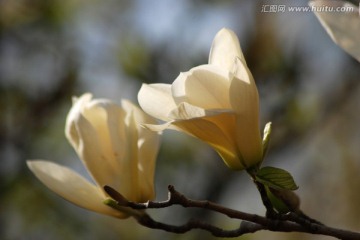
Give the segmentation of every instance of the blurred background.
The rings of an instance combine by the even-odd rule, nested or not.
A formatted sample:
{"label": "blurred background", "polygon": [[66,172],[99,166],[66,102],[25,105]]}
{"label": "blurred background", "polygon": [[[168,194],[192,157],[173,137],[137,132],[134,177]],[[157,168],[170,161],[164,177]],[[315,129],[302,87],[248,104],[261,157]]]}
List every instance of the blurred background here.
{"label": "blurred background", "polygon": [[[0,239],[9,240],[32,239],[175,239],[214,239],[209,233],[199,230],[179,235],[144,228],[131,219],[122,221],[78,208],[50,191],[35,178],[24,163],[28,159],[45,159],[69,166],[86,176],[85,170],[64,136],[65,118],[71,106],[71,97],[90,91],[97,98],[108,98],[118,102],[122,97],[136,102],[137,93],[142,83],[171,83],[179,73],[197,65],[206,63],[213,38],[222,27],[230,28],[238,34],[246,60],[258,86],[261,104],[261,127],[268,121],[273,121],[273,133],[270,151],[264,164],[283,168],[291,172],[300,188],[297,192],[301,198],[303,212],[331,226],[360,232],[360,147],[360,76],[360,64],[335,45],[311,12],[266,12],[267,5],[307,6],[307,1],[301,0],[272,1],[200,0],[119,1],[71,0],[1,0],[0,5],[0,229]],[[182,134],[166,131],[163,136],[156,172],[157,200],[165,200],[167,196],[167,184],[174,184],[177,190],[194,199],[207,199],[238,210],[264,215],[265,211],[255,188],[245,173],[231,171],[208,145]],[[180,224],[192,217],[202,219],[226,229],[237,228],[240,222],[210,212],[174,207],[150,212],[159,221]],[[264,231],[245,236],[241,239],[331,239],[326,237],[295,233],[286,234]]]}

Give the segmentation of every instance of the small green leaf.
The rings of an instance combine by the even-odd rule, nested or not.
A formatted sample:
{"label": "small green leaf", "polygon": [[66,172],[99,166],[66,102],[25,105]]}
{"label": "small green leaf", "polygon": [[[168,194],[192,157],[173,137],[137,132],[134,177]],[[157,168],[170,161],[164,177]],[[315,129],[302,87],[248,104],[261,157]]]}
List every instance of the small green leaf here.
{"label": "small green leaf", "polygon": [[114,209],[121,211],[124,209],[116,203],[118,202],[115,201],[115,200],[108,198],[104,200],[103,203],[108,206],[113,208]]}
{"label": "small green leaf", "polygon": [[269,199],[274,209],[279,213],[285,214],[289,212],[290,212],[290,210],[288,206],[280,199],[273,194],[269,188],[270,187],[265,187],[266,192]]}
{"label": "small green leaf", "polygon": [[265,185],[273,188],[276,189],[290,190],[294,190],[299,189],[290,173],[282,169],[273,167],[262,167],[257,173],[255,177],[256,177],[256,181],[257,181]]}
{"label": "small green leaf", "polygon": [[262,158],[263,161],[267,153],[269,146],[270,139],[271,133],[271,129],[272,123],[270,122],[268,122],[265,126],[264,130],[262,143],[263,147],[263,151]]}

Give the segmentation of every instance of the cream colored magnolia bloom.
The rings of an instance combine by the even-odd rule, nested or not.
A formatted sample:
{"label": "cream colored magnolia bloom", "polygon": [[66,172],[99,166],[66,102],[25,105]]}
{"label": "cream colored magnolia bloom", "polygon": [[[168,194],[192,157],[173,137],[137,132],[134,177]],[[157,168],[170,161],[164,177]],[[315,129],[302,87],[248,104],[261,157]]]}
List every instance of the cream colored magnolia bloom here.
{"label": "cream colored magnolia bloom", "polygon": [[122,100],[121,107],[110,101],[103,99],[92,99],[92,94],[85,94],[75,100],[67,117],[65,130],[66,136],[82,161],[95,183],[90,182],[80,175],[68,168],[51,162],[39,160],[29,161],[27,163],[32,172],[50,189],[69,201],[83,208],[100,213],[120,218],[124,218],[132,214],[136,214],[135,210],[124,208],[124,212],[120,212],[102,203],[108,197],[103,190],[104,185],[111,186],[129,200],[136,202],[143,202],[153,199],[155,195],[154,188],[154,176],[156,156],[159,148],[159,134],[141,127],[140,123],[149,122],[154,123],[154,119],[147,115],[129,101]]}
{"label": "cream colored magnolia bloom", "polygon": [[185,132],[208,143],[215,149],[230,168],[238,170],[246,169],[260,162],[262,157],[262,148],[259,125],[259,105],[258,92],[252,76],[247,66],[236,34],[228,29],[222,29],[216,35],[211,48],[209,59],[209,64],[203,65],[193,68],[189,71],[181,73],[172,84],[143,84],[138,95],[138,100],[144,111],[153,116],[166,122],[162,125],[147,125],[150,129],[159,131],[165,128],[169,128]]}
{"label": "cream colored magnolia bloom", "polygon": [[[336,43],[341,47],[349,54],[351,55],[360,62],[360,15],[359,8],[351,3],[347,2],[339,1],[319,0],[317,1],[310,1],[309,5],[315,10],[314,12],[317,17],[332,39]],[[335,11],[319,11],[326,6],[334,10]],[[351,9],[353,11],[345,11]]]}

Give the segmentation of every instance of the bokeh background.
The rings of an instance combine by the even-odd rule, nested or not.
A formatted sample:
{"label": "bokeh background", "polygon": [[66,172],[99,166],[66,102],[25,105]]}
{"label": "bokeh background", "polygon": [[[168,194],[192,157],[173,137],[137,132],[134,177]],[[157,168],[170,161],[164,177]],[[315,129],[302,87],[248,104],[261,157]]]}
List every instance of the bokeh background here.
{"label": "bokeh background", "polygon": [[[360,64],[334,44],[311,12],[261,12],[265,5],[307,6],[307,1],[301,0],[212,1],[168,0],[149,1],[145,0],[122,1],[118,0],[99,1],[91,0],[1,0],[0,6],[0,239],[9,240],[32,239],[150,239],[213,239],[209,233],[199,230],[179,235],[144,228],[131,219],[122,221],[80,209],[51,192],[34,177],[25,164],[26,159],[45,159],[69,166],[86,175],[85,170],[64,136],[65,117],[70,108],[72,96],[90,92],[97,98],[108,98],[118,102],[122,97],[136,102],[136,95],[142,83],[171,83],[179,73],[206,62],[213,37],[223,27],[231,28],[238,34],[245,56],[259,89],[261,105],[261,127],[268,121],[273,121],[273,132],[270,152],[264,164],[283,168],[291,172],[300,188],[297,192],[302,200],[302,209],[309,215],[331,226],[360,231],[360,126]],[[167,184],[173,184],[181,192],[194,199],[207,199],[239,210],[263,215],[265,211],[254,186],[245,173],[230,171],[210,147],[199,141],[179,133],[165,131],[156,171],[157,200],[167,199]],[[179,225],[191,217],[203,219],[226,229],[236,228],[240,222],[210,212],[174,207],[150,212],[158,220]],[[263,231],[252,235],[246,235],[241,239],[330,239],[325,237],[302,234],[286,234]]]}

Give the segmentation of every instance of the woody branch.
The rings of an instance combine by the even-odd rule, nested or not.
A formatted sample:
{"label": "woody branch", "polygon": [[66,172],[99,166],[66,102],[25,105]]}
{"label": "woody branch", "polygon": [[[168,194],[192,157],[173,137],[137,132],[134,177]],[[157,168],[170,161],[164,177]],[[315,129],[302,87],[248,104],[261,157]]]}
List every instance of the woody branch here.
{"label": "woody branch", "polygon": [[191,219],[185,224],[177,226],[159,222],[155,220],[149,215],[145,213],[135,217],[138,223],[149,228],[162,230],[175,233],[184,233],[194,229],[202,229],[209,232],[216,237],[237,237],[249,233],[253,233],[262,230],[267,230],[275,232],[301,232],[313,234],[325,235],[334,237],[341,239],[353,240],[360,239],[360,233],[329,227],[325,225],[310,222],[304,223],[298,220],[294,213],[290,213],[283,215],[278,215],[278,218],[269,218],[232,209],[220,205],[206,200],[192,200],[175,190],[174,186],[168,185],[168,199],[164,201],[149,201],[145,203],[137,203],[126,200],[121,194],[109,186],[105,186],[104,190],[115,200],[117,205],[121,207],[127,207],[138,210],[143,209],[166,208],[175,205],[180,205],[186,208],[200,208],[210,210],[227,216],[230,218],[242,220],[241,224],[237,229],[231,230],[225,230],[200,220]]}

